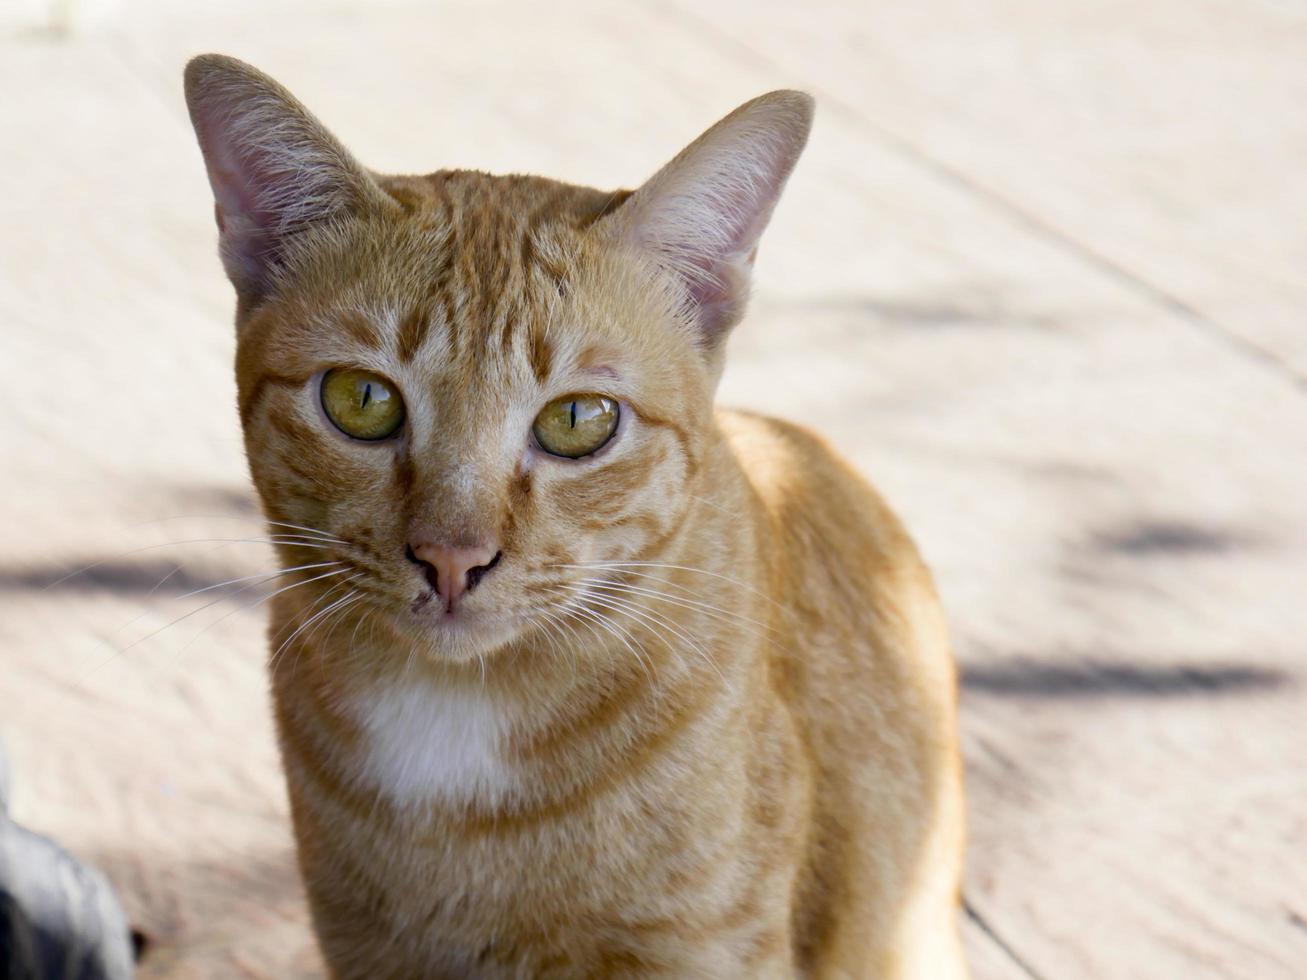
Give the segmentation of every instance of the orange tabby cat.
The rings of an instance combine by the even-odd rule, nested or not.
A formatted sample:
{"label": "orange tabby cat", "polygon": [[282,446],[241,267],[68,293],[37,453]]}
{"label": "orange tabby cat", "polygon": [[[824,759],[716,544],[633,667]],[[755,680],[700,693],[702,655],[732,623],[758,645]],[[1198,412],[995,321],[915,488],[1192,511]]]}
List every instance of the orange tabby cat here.
{"label": "orange tabby cat", "polygon": [[253,477],[291,579],[273,598],[271,675],[300,861],[325,958],[338,978],[517,977],[962,977],[955,915],[963,838],[953,663],[932,583],[905,531],[865,482],[816,436],[783,421],[713,409],[727,331],[742,317],[755,245],[808,136],[813,102],[797,91],[765,94],[725,117],[635,192],[602,192],[533,177],[444,170],[421,178],[368,172],[280,85],[241,62],[209,54],[188,65],[185,90],[217,203],[222,258],[237,293],[239,405]]}

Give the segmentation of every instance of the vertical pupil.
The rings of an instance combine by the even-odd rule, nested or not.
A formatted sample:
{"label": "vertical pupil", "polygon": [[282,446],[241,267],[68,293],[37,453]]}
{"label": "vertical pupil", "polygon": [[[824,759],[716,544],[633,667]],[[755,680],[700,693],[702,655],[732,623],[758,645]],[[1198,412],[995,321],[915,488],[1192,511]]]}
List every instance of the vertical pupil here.
{"label": "vertical pupil", "polygon": [[361,408],[366,408],[371,398],[371,383],[366,383],[361,403]]}
{"label": "vertical pupil", "polygon": [[573,430],[576,425],[576,403],[574,400],[570,406],[570,426]]}

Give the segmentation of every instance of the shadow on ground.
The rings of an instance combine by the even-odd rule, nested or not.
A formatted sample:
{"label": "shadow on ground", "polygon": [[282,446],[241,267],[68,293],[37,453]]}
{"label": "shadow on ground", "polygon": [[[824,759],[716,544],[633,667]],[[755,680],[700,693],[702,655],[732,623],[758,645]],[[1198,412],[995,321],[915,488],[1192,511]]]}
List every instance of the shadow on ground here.
{"label": "shadow on ground", "polygon": [[1228,663],[1179,664],[1160,666],[1088,661],[1057,664],[1023,658],[1012,658],[984,664],[965,664],[960,671],[964,691],[978,695],[1017,699],[1104,699],[1183,698],[1265,692],[1294,685],[1294,677],[1277,669],[1248,664]]}

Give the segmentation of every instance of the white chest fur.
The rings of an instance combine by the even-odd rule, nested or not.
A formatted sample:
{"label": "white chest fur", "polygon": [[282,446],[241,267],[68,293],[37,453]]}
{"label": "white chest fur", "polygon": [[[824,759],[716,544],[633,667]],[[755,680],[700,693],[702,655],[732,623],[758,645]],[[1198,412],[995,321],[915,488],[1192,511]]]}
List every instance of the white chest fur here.
{"label": "white chest fur", "polygon": [[395,803],[400,805],[439,801],[451,803],[481,802],[494,803],[512,792],[516,781],[512,768],[504,762],[500,749],[508,726],[505,708],[478,688],[444,690],[421,684],[374,689],[356,701],[355,710],[365,732],[362,777]]}

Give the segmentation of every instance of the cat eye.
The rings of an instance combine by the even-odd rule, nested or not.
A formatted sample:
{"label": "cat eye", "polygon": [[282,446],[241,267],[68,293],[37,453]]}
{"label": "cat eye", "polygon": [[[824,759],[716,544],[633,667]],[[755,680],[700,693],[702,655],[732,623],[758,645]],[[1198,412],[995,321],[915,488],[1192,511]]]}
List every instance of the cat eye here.
{"label": "cat eye", "polygon": [[401,397],[393,384],[380,376],[360,369],[340,368],[327,371],[322,379],[320,393],[322,407],[331,422],[344,433],[354,438],[369,441],[382,440],[394,434],[404,420],[405,410]]}
{"label": "cat eye", "polygon": [[552,455],[574,459],[589,455],[599,450],[611,439],[617,427],[620,415],[618,404],[614,399],[595,394],[574,394],[552,402],[543,409],[535,419],[533,431],[539,446]]}

